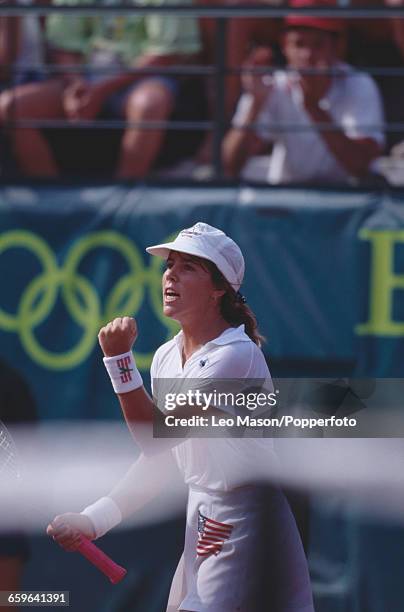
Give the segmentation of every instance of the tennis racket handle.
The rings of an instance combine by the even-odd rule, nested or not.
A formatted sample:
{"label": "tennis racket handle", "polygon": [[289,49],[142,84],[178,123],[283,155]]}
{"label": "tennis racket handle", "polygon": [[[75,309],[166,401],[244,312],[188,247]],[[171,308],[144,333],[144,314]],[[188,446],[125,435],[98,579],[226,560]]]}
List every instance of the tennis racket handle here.
{"label": "tennis racket handle", "polygon": [[89,540],[82,536],[80,545],[77,550],[89,561],[97,567],[100,571],[106,575],[113,584],[120,582],[125,577],[127,570],[117,564],[94,544]]}

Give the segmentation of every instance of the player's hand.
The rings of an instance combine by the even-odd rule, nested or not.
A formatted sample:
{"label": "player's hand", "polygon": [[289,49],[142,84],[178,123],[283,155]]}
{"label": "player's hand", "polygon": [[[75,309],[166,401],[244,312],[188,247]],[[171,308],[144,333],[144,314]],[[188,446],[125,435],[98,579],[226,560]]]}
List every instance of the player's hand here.
{"label": "player's hand", "polygon": [[96,536],[95,531],[90,519],[86,516],[78,513],[67,513],[56,516],[48,526],[46,532],[50,536],[63,548],[67,551],[71,552],[77,550],[83,536],[91,540]]}
{"label": "player's hand", "polygon": [[121,318],[116,318],[100,329],[98,336],[99,343],[104,354],[104,356],[109,357],[122,354],[132,350],[133,345],[136,340],[138,333],[136,322],[132,317],[125,316]]}

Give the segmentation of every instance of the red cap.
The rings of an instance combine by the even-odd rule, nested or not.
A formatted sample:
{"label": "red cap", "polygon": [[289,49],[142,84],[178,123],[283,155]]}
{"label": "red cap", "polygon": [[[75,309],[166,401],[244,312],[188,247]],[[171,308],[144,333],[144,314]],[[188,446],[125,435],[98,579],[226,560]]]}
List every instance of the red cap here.
{"label": "red cap", "polygon": [[[290,14],[285,19],[285,23],[286,27],[301,27],[318,29],[329,32],[340,34],[345,31],[345,21],[339,18],[321,17],[299,14]],[[289,0],[289,7],[300,8],[323,8],[333,6],[335,6],[335,2],[326,0]]]}

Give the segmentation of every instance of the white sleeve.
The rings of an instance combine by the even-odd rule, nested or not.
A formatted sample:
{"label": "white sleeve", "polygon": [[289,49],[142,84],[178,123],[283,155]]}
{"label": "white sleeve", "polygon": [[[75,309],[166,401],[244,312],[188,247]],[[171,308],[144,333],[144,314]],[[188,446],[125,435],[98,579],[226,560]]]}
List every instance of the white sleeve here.
{"label": "white sleeve", "polygon": [[152,362],[150,368],[150,373],[151,389],[152,395],[153,397],[154,389],[154,379],[156,378],[157,368],[157,352],[156,352],[153,357]]}
{"label": "white sleeve", "polygon": [[[255,123],[258,124],[254,131],[257,137],[266,142],[271,142],[275,140],[274,135],[268,128],[275,120],[275,99],[276,91],[271,91],[257,116]],[[253,102],[252,95],[248,93],[244,93],[241,97],[238,103],[235,114],[232,121],[232,126],[236,128],[242,128],[245,124],[246,118]]]}
{"label": "white sleeve", "polygon": [[352,73],[347,75],[347,81],[346,86],[348,90],[346,108],[342,120],[346,136],[355,139],[367,137],[374,139],[377,143],[383,146],[385,142],[384,134],[380,126],[384,126],[384,115],[382,102],[380,94],[376,84],[371,77],[363,73]]}
{"label": "white sleeve", "polygon": [[160,364],[161,360],[161,353],[165,346],[163,343],[156,351],[153,357],[152,362],[150,368],[150,373],[151,385],[152,397],[156,391],[155,386],[155,382],[159,375]]}
{"label": "white sleeve", "polygon": [[[164,379],[159,379],[159,365],[160,363],[159,354],[161,347],[159,347],[155,353],[151,364],[150,371],[151,388],[152,398],[155,408],[161,412],[163,412],[162,408],[163,404],[161,397],[162,392],[164,393],[166,383],[164,383]],[[153,417],[156,418],[157,414]]]}
{"label": "white sleeve", "polygon": [[244,343],[229,344],[209,354],[203,371],[197,379],[186,379],[186,390],[199,390],[207,399],[210,395],[209,406],[233,415],[239,410],[246,406],[245,399],[248,393],[266,392],[267,394],[273,391],[272,381],[264,357],[259,349],[251,342],[242,342]]}
{"label": "white sleeve", "polygon": [[139,445],[144,455],[148,458],[170,449],[183,442],[183,438],[161,438],[155,434],[155,428],[159,429],[158,419],[161,417],[160,413],[165,413],[164,406],[164,399],[165,393],[170,392],[170,379],[159,379],[159,375],[161,351],[165,345],[161,345],[154,354],[150,368],[150,373],[152,397],[154,405],[153,426],[150,430],[147,424],[143,427],[137,427],[138,433]]}
{"label": "white sleeve", "polygon": [[[155,377],[154,382],[154,400],[159,411],[164,414],[171,410],[176,410],[176,416],[180,410],[178,406],[174,408],[177,396],[182,395],[197,397],[204,397],[203,404],[212,407],[219,407],[216,400],[218,392],[229,392],[233,393],[245,389],[251,366],[254,345],[250,341],[218,347],[209,352],[204,360],[204,364],[194,376],[167,378]],[[193,406],[199,414],[202,407],[192,403],[184,409],[187,413]]]}

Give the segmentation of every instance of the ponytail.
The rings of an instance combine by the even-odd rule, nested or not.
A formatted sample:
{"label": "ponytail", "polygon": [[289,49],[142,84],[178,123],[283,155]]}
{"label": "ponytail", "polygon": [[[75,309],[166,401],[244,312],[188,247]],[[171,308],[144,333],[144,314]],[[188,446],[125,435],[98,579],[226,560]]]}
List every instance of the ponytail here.
{"label": "ponytail", "polygon": [[257,320],[252,310],[243,300],[241,295],[235,292],[233,288],[229,285],[228,289],[221,299],[220,308],[221,314],[225,320],[233,326],[245,325],[245,331],[252,341],[260,347],[265,340],[265,338],[259,333]]}
{"label": "ponytail", "polygon": [[261,347],[265,341],[265,337],[260,334],[256,317],[250,307],[245,303],[245,299],[240,293],[235,291],[228,281],[224,278],[223,274],[219,271],[215,264],[209,261],[204,262],[211,274],[213,282],[218,288],[225,290],[225,294],[222,296],[220,304],[220,312],[224,319],[232,326],[237,326],[244,324],[246,333],[257,346]]}

